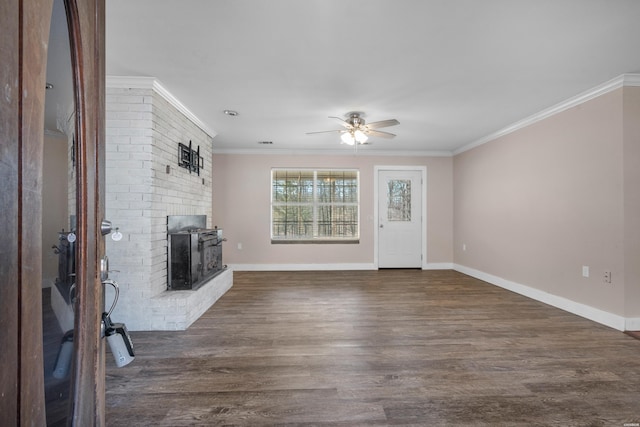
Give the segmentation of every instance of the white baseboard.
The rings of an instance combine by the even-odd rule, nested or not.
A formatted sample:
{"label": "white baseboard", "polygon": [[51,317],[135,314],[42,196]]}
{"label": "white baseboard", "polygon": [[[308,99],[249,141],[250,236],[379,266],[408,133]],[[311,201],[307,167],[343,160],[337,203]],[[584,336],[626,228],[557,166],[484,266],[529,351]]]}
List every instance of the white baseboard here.
{"label": "white baseboard", "polygon": [[[344,270],[377,270],[376,264],[371,263],[330,263],[328,264],[229,264],[229,267],[236,271],[329,271],[333,270],[337,271]],[[449,270],[454,268],[454,263],[428,263],[423,265],[422,270]]]}
{"label": "white baseboard", "polygon": [[424,265],[422,269],[425,270],[450,270],[454,268],[454,264],[452,263],[428,263]]}
{"label": "white baseboard", "polygon": [[[373,270],[378,268],[372,263],[330,263],[328,264],[230,264],[229,267],[236,271],[322,271]],[[448,270],[453,269],[453,263],[428,263],[422,266],[422,270]]]}
{"label": "white baseboard", "polygon": [[325,271],[334,270],[338,271],[343,270],[376,270],[374,264],[370,263],[337,263],[335,264],[230,264],[229,267],[236,271]]}
{"label": "white baseboard", "polygon": [[500,287],[577,315],[618,330],[620,331],[633,330],[629,328],[630,323],[636,326],[636,330],[640,330],[640,319],[629,319],[583,304],[521,284],[477,270],[454,263],[454,270],[468,275]]}
{"label": "white baseboard", "polygon": [[626,318],[625,321],[625,330],[628,331],[640,331],[640,318]]}

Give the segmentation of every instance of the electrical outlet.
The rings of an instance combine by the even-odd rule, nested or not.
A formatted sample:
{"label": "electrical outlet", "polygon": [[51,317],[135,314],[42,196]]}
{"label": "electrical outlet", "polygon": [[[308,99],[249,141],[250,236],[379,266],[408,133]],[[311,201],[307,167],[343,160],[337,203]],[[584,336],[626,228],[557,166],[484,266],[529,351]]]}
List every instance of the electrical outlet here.
{"label": "electrical outlet", "polygon": [[612,283],[612,276],[610,271],[605,271],[604,274],[604,282],[607,283]]}
{"label": "electrical outlet", "polygon": [[244,249],[243,248],[243,247],[242,243],[238,243],[237,245],[237,249],[240,250]]}

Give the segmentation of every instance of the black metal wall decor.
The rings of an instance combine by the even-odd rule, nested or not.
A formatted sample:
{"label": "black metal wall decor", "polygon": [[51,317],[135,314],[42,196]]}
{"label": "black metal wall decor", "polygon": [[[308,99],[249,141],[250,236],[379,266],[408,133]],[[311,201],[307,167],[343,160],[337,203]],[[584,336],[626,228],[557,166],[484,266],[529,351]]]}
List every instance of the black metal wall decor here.
{"label": "black metal wall decor", "polygon": [[178,148],[178,166],[188,169],[190,173],[194,172],[200,175],[200,169],[203,169],[204,165],[204,159],[200,155],[200,149],[199,145],[194,151],[192,144],[192,141],[189,141],[189,146],[179,143]]}

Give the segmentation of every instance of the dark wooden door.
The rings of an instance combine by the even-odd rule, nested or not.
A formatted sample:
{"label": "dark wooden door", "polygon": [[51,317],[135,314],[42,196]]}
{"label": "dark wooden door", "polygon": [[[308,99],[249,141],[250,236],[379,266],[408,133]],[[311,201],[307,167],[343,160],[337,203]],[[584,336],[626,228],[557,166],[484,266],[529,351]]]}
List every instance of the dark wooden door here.
{"label": "dark wooden door", "polygon": [[[42,249],[41,238],[42,216],[42,180],[45,82],[48,39],[53,0],[3,0],[0,4],[0,139],[0,215],[4,237],[0,250],[0,323],[3,329],[0,335],[0,414],[5,425],[44,425],[46,418],[44,400],[42,334]],[[104,255],[104,242],[99,230],[104,207],[104,0],[65,0],[69,29],[76,108],[77,170],[77,231],[76,282],[78,301],[76,306],[72,404],[69,409],[71,423],[75,425],[104,425],[104,343],[100,336],[100,323],[103,304],[103,291],[98,272],[99,259]]]}

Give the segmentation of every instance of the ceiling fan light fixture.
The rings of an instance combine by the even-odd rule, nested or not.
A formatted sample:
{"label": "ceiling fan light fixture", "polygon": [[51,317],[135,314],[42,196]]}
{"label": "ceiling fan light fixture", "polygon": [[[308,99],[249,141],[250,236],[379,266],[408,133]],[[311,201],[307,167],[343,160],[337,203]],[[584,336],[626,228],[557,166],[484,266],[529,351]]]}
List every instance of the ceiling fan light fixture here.
{"label": "ceiling fan light fixture", "polygon": [[341,141],[346,144],[349,145],[354,145],[355,141],[356,141],[353,135],[349,132],[343,132],[341,136]]}
{"label": "ceiling fan light fixture", "polygon": [[353,137],[355,140],[356,141],[361,144],[365,143],[368,139],[368,136],[362,131],[358,129],[358,130],[355,131]]}
{"label": "ceiling fan light fixture", "polygon": [[340,129],[311,132],[307,132],[307,134],[336,133],[340,134],[341,143],[353,146],[357,144],[366,144],[370,136],[390,139],[395,137],[396,135],[388,132],[377,130],[381,128],[398,125],[399,121],[395,119],[390,119],[373,122],[367,124],[362,117],[365,113],[357,112],[352,112],[345,115],[346,119],[334,116],[329,116],[329,118],[339,120],[344,128]]}

